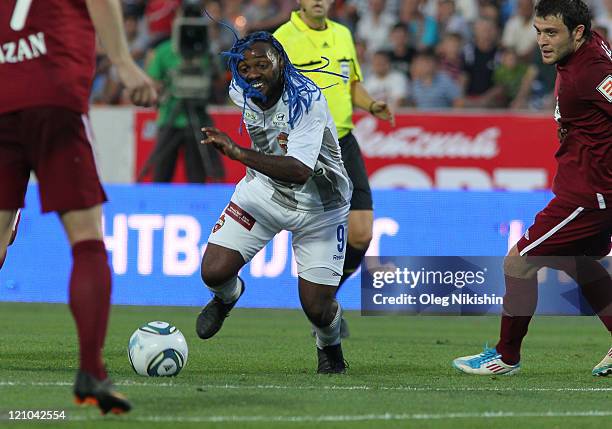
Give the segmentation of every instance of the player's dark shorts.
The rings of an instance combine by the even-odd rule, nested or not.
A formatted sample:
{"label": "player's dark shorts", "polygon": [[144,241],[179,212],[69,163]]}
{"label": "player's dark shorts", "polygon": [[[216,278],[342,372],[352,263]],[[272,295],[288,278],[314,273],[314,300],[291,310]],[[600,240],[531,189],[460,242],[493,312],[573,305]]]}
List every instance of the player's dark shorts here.
{"label": "player's dark shorts", "polygon": [[591,256],[597,258],[604,257],[611,252],[612,225],[612,209],[597,209],[580,207],[554,197],[545,208],[536,215],[534,223],[516,245],[520,255],[537,256]]}
{"label": "player's dark shorts", "polygon": [[99,179],[91,145],[91,128],[87,115],[60,107],[36,107],[0,115],[0,210],[12,210],[24,207],[24,200],[31,171],[34,171],[39,183],[39,195],[43,212],[57,211],[62,212],[90,208],[107,200]]}
{"label": "player's dark shorts", "polygon": [[350,210],[373,210],[373,204],[372,195],[365,166],[358,143],[353,135],[350,132],[339,140],[343,161],[349,177],[353,184],[353,191],[350,206]]}

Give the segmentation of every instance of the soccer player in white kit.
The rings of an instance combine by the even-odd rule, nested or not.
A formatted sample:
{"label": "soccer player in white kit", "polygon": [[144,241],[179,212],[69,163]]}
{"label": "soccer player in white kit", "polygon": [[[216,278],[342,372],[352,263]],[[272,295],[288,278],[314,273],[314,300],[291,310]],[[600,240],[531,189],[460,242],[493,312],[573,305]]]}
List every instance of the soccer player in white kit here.
{"label": "soccer player in white kit", "polygon": [[239,182],[229,203],[211,232],[201,266],[202,280],[215,295],[198,316],[195,330],[204,340],[216,334],[230,311],[244,291],[244,282],[238,276],[238,271],[282,229],[292,232],[292,244],[298,268],[300,304],[315,329],[319,373],[344,373],[346,368],[340,344],[340,323],[342,310],[335,298],[335,291],[342,276],[347,235],[347,223],[352,187],[342,161],[336,129],[325,99],[319,88],[292,65],[279,42],[266,32],[257,32],[237,41],[228,55],[233,77],[229,96],[243,110],[243,119],[252,141],[252,149],[240,147],[221,131],[215,128],[204,128],[205,137],[202,144],[211,144],[223,154],[247,166],[246,176]]}

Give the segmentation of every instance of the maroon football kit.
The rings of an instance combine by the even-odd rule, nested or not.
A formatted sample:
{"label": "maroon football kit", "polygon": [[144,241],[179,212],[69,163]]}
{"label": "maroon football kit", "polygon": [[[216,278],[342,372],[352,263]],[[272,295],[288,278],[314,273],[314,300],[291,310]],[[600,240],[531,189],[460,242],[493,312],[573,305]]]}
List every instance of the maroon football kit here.
{"label": "maroon football kit", "polygon": [[[612,333],[612,316],[610,308],[612,301],[612,280],[604,267],[594,260],[606,256],[611,250],[612,215],[612,53],[609,47],[598,34],[594,34],[573,53],[557,65],[557,80],[556,84],[557,104],[555,116],[560,128],[560,147],[556,154],[558,169],[553,182],[554,197],[546,207],[538,213],[533,224],[517,244],[518,254],[533,258],[533,263],[563,270],[578,283],[582,294],[608,330]],[[518,278],[505,275],[506,290],[499,341],[496,346],[504,363],[514,365],[520,362],[520,349],[538,300],[537,278]]]}
{"label": "maroon football kit", "polygon": [[0,3],[0,80],[2,87],[0,94],[0,209],[13,210],[23,206],[30,171],[34,171],[40,183],[41,204],[43,211],[64,211],[88,208],[105,201],[106,197],[99,181],[91,146],[91,130],[87,116],[89,95],[95,68],[95,32],[84,0],[5,0]]}
{"label": "maroon football kit", "polygon": [[610,253],[612,226],[612,52],[608,44],[594,31],[592,37],[566,59],[557,65],[557,105],[555,117],[563,131],[559,149],[555,155],[558,166],[552,189],[556,197],[537,215],[534,223],[517,244],[520,254],[534,256],[554,256],[585,255],[602,257]]}
{"label": "maroon football kit", "polygon": [[[95,33],[85,0],[1,0],[0,5],[0,166],[0,210],[13,211],[24,206],[24,199],[31,171],[37,175],[42,210],[63,213],[95,207],[106,200],[96,169],[91,143],[91,127],[87,116],[89,95],[95,66]],[[63,219],[65,230],[77,233],[71,236],[72,266],[70,276],[68,302],[75,321],[79,340],[79,370],[74,388],[75,402],[97,404],[104,414],[109,411],[117,413],[128,411],[131,407],[126,400],[99,386],[107,377],[102,355],[110,308],[111,276],[106,249],[101,237],[91,237],[90,230],[95,223],[88,212]]]}

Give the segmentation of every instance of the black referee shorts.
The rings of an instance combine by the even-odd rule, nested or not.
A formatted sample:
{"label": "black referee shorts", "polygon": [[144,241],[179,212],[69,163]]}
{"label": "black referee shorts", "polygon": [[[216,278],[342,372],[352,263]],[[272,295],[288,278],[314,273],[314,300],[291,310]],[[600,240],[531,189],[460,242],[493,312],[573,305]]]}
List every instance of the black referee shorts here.
{"label": "black referee shorts", "polygon": [[373,210],[373,204],[372,195],[365,166],[358,143],[352,133],[350,132],[339,140],[342,157],[347,173],[353,184],[353,192],[350,204],[350,210]]}

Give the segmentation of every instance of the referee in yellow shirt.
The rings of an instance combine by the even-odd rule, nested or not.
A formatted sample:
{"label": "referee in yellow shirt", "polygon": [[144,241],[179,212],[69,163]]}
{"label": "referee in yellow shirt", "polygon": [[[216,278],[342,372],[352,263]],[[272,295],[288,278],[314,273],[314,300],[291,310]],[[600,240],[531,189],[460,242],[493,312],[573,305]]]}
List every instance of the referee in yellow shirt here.
{"label": "referee in yellow shirt", "polygon": [[292,63],[297,67],[303,69],[313,69],[323,66],[326,62],[320,57],[327,57],[331,62],[325,70],[349,76],[346,80],[325,73],[310,73],[306,74],[323,90],[337,129],[345,167],[354,187],[351,203],[348,226],[348,241],[343,274],[340,285],[357,269],[366,252],[372,237],[373,215],[373,202],[367,174],[358,144],[351,131],[355,127],[352,120],[353,106],[360,107],[380,119],[388,120],[394,125],[393,114],[385,102],[372,99],[361,83],[362,77],[351,33],[347,27],[326,18],[333,0],[297,0],[300,9],[292,13],[290,20],[279,28],[274,35],[282,44]]}

